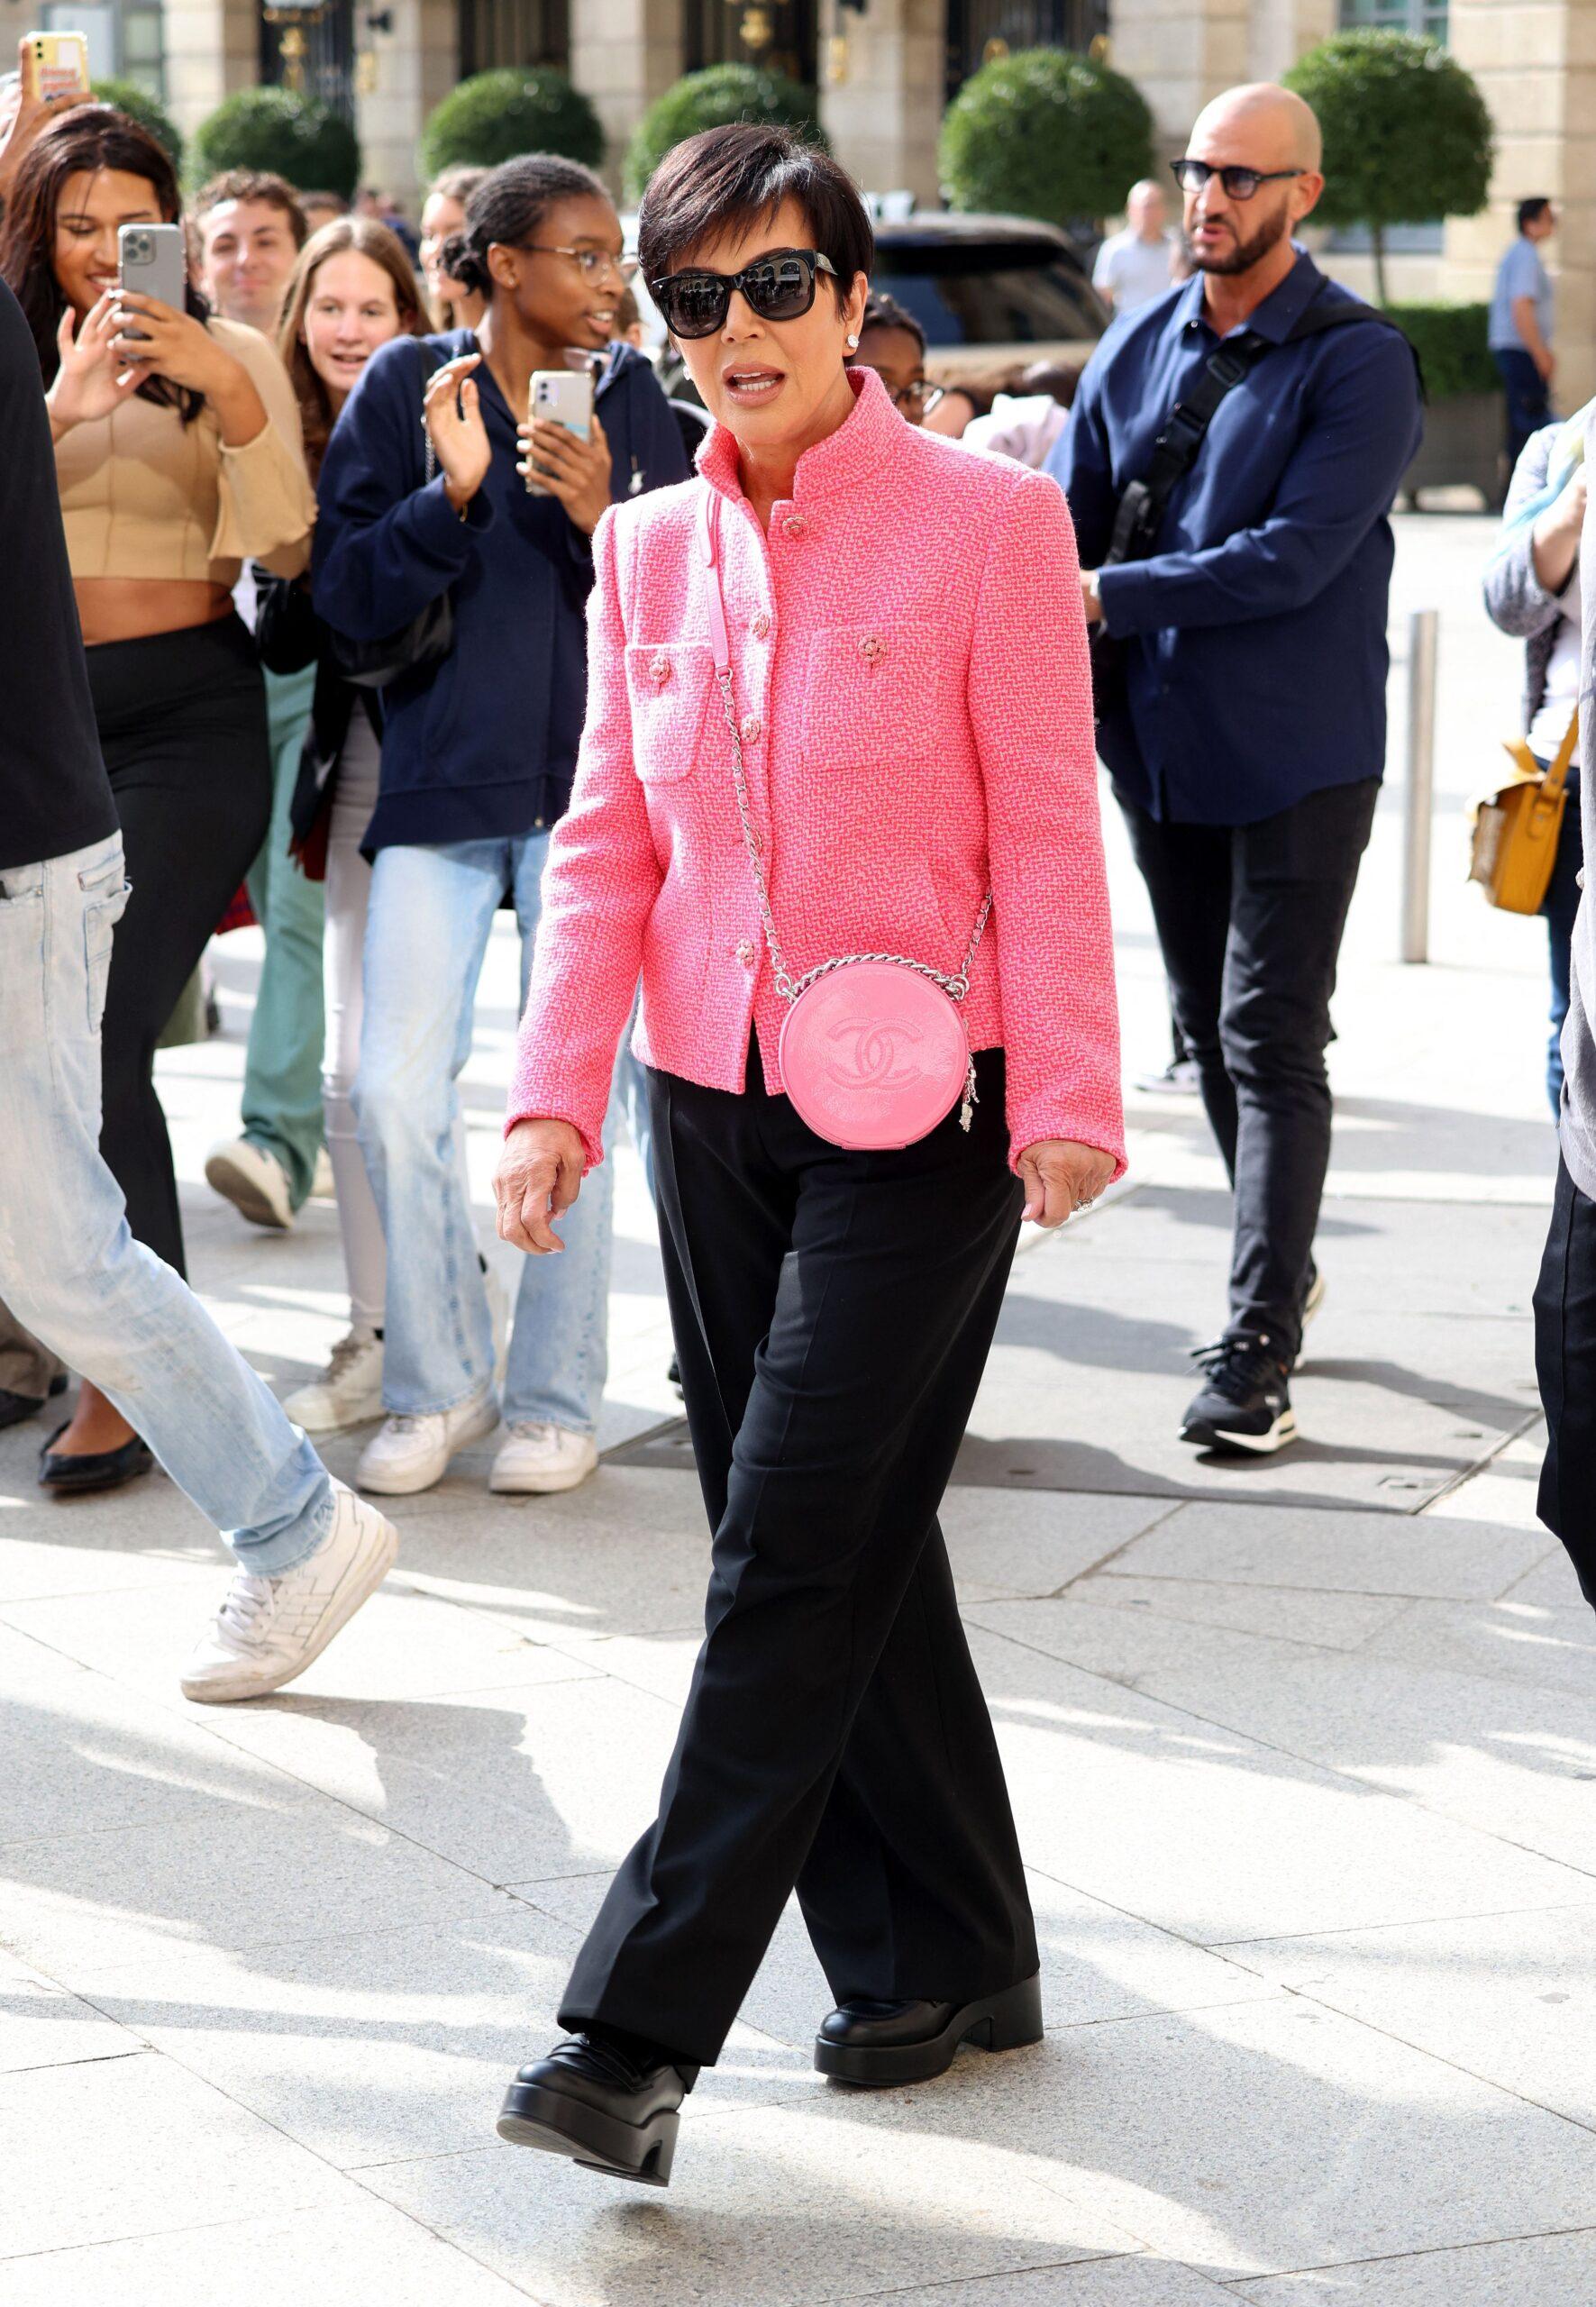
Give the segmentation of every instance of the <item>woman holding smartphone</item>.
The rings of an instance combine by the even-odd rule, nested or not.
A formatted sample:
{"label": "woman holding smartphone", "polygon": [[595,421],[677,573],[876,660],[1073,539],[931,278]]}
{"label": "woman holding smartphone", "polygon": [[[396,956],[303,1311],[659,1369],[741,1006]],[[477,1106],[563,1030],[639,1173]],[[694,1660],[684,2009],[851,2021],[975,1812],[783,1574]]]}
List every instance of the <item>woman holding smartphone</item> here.
{"label": "woman holding smartphone", "polygon": [[[438,1481],[454,1453],[498,1425],[489,1304],[452,1144],[458,1074],[470,1050],[473,999],[496,908],[514,904],[529,971],[549,839],[568,802],[586,698],[585,606],[593,581],[591,535],[609,503],[684,479],[688,468],[675,421],[646,359],[611,339],[625,275],[620,218],[597,178],[573,161],[537,155],[495,169],[470,196],[467,230],[444,246],[443,272],[487,300],[478,327],[381,348],[366,365],[332,437],[321,473],[314,586],[317,614],[356,644],[383,644],[449,597],[450,637],[385,688],[380,796],[362,843],[372,859],[356,1116],[388,1248],[383,1344],[384,1425],[361,1457],[359,1482],[385,1494],[424,1490]],[[595,1426],[606,1371],[610,1205],[601,1190],[573,1228],[564,1258],[524,1270],[504,1391],[505,1436],[489,1482],[499,1491],[565,1491],[596,1465]],[[594,378],[588,436],[526,417],[535,373]]]}
{"label": "woman holding smartphone", "polygon": [[[267,830],[271,782],[263,684],[252,642],[233,609],[232,590],[246,557],[289,573],[306,563],[314,514],[293,393],[271,348],[252,331],[213,317],[190,288],[180,310],[120,288],[120,228],[179,224],[179,193],[169,156],[141,126],[106,105],[75,108],[43,129],[18,170],[0,234],[0,269],[31,324],[46,391],[68,551],[101,744],[121,822],[131,894],[114,944],[104,1026],[104,1154],[124,1194],[132,1235],[182,1272],[183,1242],[169,1140],[152,1075],[157,1038]],[[47,1446],[41,1479],[58,1490],[109,1487],[149,1467],[149,1451],[105,1397],[86,1382],[72,1420]]]}
{"label": "woman holding smartphone", "polygon": [[[294,843],[302,870],[325,884],[324,986],[326,1030],[322,1081],[323,1105],[351,1302],[351,1330],[334,1347],[324,1375],[288,1398],[288,1414],[309,1433],[328,1433],[380,1414],[386,1255],[381,1226],[356,1133],[352,1099],[362,1017],[362,969],[371,869],[360,848],[377,802],[381,753],[378,692],[355,687],[343,677],[304,580],[277,580],[263,597],[259,639],[268,669],[287,672],[316,666],[311,724],[292,805]],[[374,354],[397,337],[415,335],[424,324],[415,272],[397,236],[374,218],[342,218],[318,231],[301,251],[287,288],[278,347],[298,398],[309,471],[316,479],[342,407]]]}

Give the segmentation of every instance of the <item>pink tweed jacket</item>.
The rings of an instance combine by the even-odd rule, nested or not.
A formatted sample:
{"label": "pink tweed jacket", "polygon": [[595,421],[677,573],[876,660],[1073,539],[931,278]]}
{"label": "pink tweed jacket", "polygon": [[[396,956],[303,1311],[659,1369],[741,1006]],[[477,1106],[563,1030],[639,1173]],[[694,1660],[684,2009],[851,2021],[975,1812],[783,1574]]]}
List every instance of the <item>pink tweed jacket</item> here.
{"label": "pink tweed jacket", "polygon": [[700,478],[611,508],[596,531],[588,711],[570,806],[553,838],[507,1116],[568,1119],[597,1164],[615,1054],[641,971],[642,1004],[634,1047],[643,1062],[707,1087],[742,1090],[751,1025],[773,1090],[782,1019],[736,812],[729,742],[714,677],[697,513],[705,487],[722,492],[721,563],[752,807],[767,860],[776,927],[795,972],[837,953],[889,950],[954,971],[990,885],[995,906],[963,1008],[972,1047],[1005,1046],[1011,1160],[1038,1139],[1072,1138],[1124,1159],[1117,1011],[1079,568],[1067,505],[1053,479],[909,426],[871,370],[851,370],[856,406],[839,430],[804,454],[765,535],[741,489],[734,438],[716,426],[699,452]]}

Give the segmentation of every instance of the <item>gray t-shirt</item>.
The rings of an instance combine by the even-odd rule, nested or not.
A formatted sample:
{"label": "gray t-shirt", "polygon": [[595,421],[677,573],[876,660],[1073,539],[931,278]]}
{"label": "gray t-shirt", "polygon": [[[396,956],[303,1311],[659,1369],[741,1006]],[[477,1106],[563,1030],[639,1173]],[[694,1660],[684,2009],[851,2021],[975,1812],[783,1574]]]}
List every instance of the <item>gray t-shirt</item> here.
{"label": "gray t-shirt", "polygon": [[1118,315],[1135,311],[1166,292],[1172,285],[1170,272],[1171,243],[1165,236],[1149,243],[1127,228],[1105,239],[1099,251],[1092,274],[1093,284]]}
{"label": "gray t-shirt", "polygon": [[1525,296],[1533,300],[1541,337],[1549,347],[1553,340],[1554,291],[1537,245],[1520,235],[1504,254],[1498,269],[1489,317],[1489,345],[1491,350],[1527,351],[1513,317],[1512,305]]}

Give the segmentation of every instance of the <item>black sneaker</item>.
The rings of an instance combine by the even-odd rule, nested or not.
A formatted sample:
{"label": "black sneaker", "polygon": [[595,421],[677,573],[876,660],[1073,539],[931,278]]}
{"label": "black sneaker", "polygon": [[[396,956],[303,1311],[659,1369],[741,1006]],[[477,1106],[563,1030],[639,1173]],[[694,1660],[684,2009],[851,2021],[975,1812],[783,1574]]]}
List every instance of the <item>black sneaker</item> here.
{"label": "black sneaker", "polygon": [[1288,1390],[1289,1368],[1267,1334],[1234,1332],[1214,1344],[1194,1351],[1193,1357],[1206,1372],[1206,1381],[1186,1411],[1180,1438],[1196,1447],[1224,1453],[1271,1454],[1297,1437],[1297,1426]]}

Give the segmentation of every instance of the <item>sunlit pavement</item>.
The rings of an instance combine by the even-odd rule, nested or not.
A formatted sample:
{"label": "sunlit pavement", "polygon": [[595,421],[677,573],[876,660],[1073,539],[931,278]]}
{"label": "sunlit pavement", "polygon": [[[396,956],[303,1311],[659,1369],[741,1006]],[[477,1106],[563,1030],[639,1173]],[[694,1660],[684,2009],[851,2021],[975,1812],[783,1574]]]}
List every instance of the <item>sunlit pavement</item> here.
{"label": "sunlit pavement", "polygon": [[[1319,1250],[1330,1292],[1295,1392],[1304,1443],[1260,1467],[1204,1465],[1173,1440],[1189,1363],[1222,1309],[1224,1183],[1190,1101],[1135,1097],[1132,1177],[1075,1229],[1026,1246],[947,1516],[973,1644],[1004,1741],[1045,1952],[1046,2044],[998,2060],[972,2051],[923,2090],[855,2095],[813,2074],[806,2048],[828,1998],[795,1917],[784,1925],[720,2065],[692,2096],[670,2192],[648,2195],[497,2142],[492,2124],[507,2072],[546,2042],[570,1953],[616,1859],[651,1814],[701,1609],[707,1543],[665,1378],[669,1335],[639,1165],[623,1147],[606,1461],[590,1484],[558,1501],[489,1500],[483,1444],[432,1494],[398,1503],[402,1555],[385,1591],[292,1691],[245,1709],[187,1706],[175,1671],[225,1578],[218,1546],[162,1476],[105,1502],[41,1502],[32,1483],[37,1427],[0,1437],[0,2292],[8,2307],[242,2307],[315,2296],[358,2306],[773,2307],[889,2297],[897,2307],[1586,2307],[1596,2292],[1596,1628],[1532,1509],[1538,1445],[1528,1316],[1554,1156],[1541,1081],[1546,962],[1541,925],[1494,917],[1462,882],[1461,808],[1517,713],[1518,655],[1476,609],[1484,521],[1436,516],[1403,525],[1397,604],[1443,609],[1433,964],[1407,969],[1396,954],[1402,793],[1389,791],[1354,911],[1336,1015],[1340,1136]],[[236,1341],[284,1388],[317,1365],[343,1326],[334,1213],[314,1204],[287,1239],[249,1230],[199,1182],[205,1148],[231,1127],[258,951],[252,934],[221,947],[225,1038],[165,1056],[196,1280]],[[466,1088],[481,1229],[513,1016],[514,953],[497,935]],[[1163,1062],[1165,1027],[1146,911],[1111,823],[1129,1071]],[[330,1449],[348,1474],[360,1436]]]}

